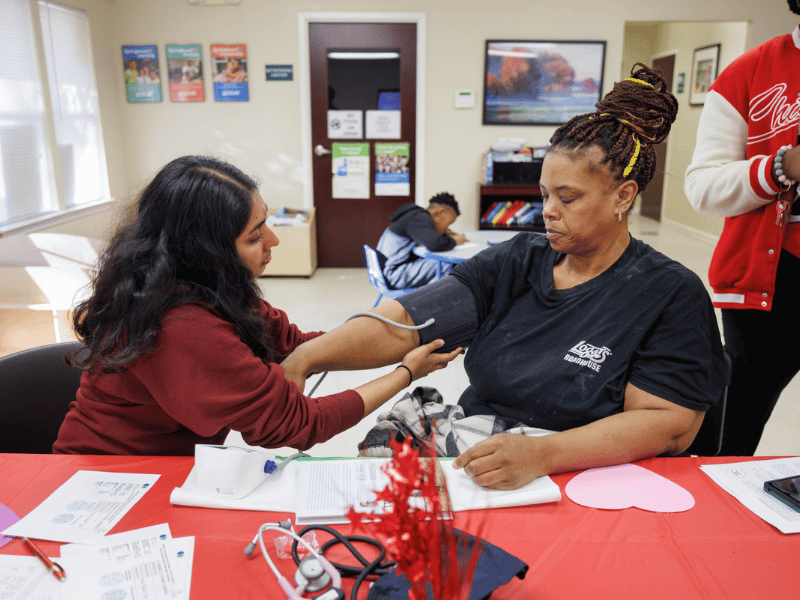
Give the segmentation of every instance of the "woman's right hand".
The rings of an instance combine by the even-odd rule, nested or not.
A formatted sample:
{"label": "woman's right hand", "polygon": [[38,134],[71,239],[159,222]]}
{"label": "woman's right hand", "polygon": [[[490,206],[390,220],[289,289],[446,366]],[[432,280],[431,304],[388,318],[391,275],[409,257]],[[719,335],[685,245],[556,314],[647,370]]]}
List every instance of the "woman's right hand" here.
{"label": "woman's right hand", "polygon": [[438,339],[414,349],[407,353],[403,359],[401,364],[411,370],[414,381],[444,367],[464,350],[460,347],[449,353],[436,353],[435,351],[444,346],[444,340]]}

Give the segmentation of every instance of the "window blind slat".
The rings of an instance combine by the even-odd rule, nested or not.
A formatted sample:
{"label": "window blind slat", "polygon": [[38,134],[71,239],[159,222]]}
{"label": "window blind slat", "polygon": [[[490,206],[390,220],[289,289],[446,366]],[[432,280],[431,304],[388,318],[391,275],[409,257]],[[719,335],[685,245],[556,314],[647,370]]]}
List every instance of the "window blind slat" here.
{"label": "window blind slat", "polygon": [[4,40],[0,48],[0,162],[0,223],[16,222],[58,209],[56,199],[50,184],[51,162],[48,155],[42,87],[38,71],[30,10],[27,0],[0,0],[0,39]]}

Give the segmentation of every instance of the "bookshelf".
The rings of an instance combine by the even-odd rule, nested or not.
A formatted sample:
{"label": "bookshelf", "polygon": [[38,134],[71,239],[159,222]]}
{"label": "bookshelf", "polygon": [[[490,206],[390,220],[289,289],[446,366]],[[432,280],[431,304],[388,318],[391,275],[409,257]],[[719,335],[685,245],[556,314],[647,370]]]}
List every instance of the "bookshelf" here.
{"label": "bookshelf", "polygon": [[537,184],[501,184],[493,185],[479,184],[479,230],[501,229],[506,230],[533,231],[544,232],[544,227],[533,225],[494,225],[481,222],[481,218],[495,201],[511,201],[520,200],[525,202],[542,203],[541,190]]}

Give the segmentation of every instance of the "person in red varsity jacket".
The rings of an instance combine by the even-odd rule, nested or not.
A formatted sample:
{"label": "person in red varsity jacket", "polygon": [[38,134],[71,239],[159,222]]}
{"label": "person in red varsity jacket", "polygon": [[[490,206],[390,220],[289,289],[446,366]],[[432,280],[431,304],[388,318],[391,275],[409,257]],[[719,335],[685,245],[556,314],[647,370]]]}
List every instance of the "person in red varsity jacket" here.
{"label": "person in red varsity jacket", "polygon": [[73,326],[85,347],[68,360],[72,365],[85,371],[52,450],[57,454],[193,455],[195,444],[222,444],[231,430],[239,431],[247,444],[269,448],[288,446],[304,450],[345,430],[417,379],[445,365],[460,352],[432,353],[444,343],[440,339],[405,354],[398,369],[353,389],[315,399],[304,395],[302,386],[288,379],[280,363],[299,345],[322,332],[302,333],[283,312],[262,300],[256,278],[263,273],[279,240],[266,224],[267,209],[254,181],[232,165],[210,157],[186,156],[167,163],[140,195],[133,220],[117,232],[99,262],[90,297],[76,307]]}
{"label": "person in red varsity jacket", "polygon": [[[726,349],[733,359],[733,376],[729,391],[722,446],[723,455],[753,456],[764,428],[781,393],[800,368],[800,354],[796,350],[800,330],[796,302],[800,297],[800,202],[795,202],[800,174],[800,148],[798,144],[798,126],[800,122],[800,28],[796,27],[793,32],[770,40],[746,52],[723,71],[709,90],[698,127],[696,148],[685,178],[685,192],[697,211],[726,218],[708,272],[715,306],[721,309]],[[712,434],[709,422],[699,432],[696,445]],[[800,0],[788,0],[791,11],[800,16]]]}

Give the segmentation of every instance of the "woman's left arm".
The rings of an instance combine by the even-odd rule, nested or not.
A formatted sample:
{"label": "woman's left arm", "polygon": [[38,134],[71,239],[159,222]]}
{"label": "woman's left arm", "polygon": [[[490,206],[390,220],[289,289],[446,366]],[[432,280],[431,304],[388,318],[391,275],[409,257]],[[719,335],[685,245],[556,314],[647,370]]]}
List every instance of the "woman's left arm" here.
{"label": "woman's left arm", "polygon": [[457,468],[464,468],[482,486],[497,489],[516,489],[543,475],[621,464],[664,454],[675,455],[686,450],[694,438],[703,420],[704,412],[684,407],[646,392],[629,383],[626,389],[623,412],[609,416],[584,426],[541,437],[507,434],[495,435],[477,444],[460,455],[453,464]]}

